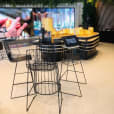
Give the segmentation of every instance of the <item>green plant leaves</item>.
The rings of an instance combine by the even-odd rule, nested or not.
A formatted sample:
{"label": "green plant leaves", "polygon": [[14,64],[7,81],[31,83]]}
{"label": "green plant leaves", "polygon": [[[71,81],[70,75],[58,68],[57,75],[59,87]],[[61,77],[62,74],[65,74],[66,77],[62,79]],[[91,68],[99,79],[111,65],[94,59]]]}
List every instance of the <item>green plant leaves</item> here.
{"label": "green plant leaves", "polygon": [[95,29],[96,25],[96,9],[94,5],[90,3],[88,3],[84,5],[83,10],[83,16],[82,14],[83,22],[83,27],[86,28],[89,26],[93,26]]}
{"label": "green plant leaves", "polygon": [[43,6],[47,6],[47,5],[51,7],[56,6],[61,3],[75,3],[73,2],[84,1],[82,0],[0,0],[0,5],[5,4],[3,5],[9,4],[14,6],[17,5],[33,5],[42,4]]}

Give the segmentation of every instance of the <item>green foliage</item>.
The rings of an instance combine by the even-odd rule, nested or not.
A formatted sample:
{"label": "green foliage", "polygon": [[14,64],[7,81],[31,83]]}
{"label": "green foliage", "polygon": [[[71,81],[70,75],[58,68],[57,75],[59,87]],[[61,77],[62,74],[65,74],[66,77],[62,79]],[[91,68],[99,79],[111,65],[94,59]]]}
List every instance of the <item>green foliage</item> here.
{"label": "green foliage", "polygon": [[[9,4],[14,6],[17,5],[30,5],[34,4],[32,5],[42,4],[44,6],[48,5],[49,6],[54,7],[52,6],[56,6],[61,3],[67,3],[72,4],[73,3],[80,2],[80,1],[85,3],[86,2],[88,1],[86,0],[0,0],[0,5],[1,5],[5,4],[3,5]],[[100,0],[106,3],[114,3],[114,0]],[[98,0],[94,0],[92,1],[96,1]]]}
{"label": "green foliage", "polygon": [[95,6],[91,3],[86,3],[83,8],[83,16],[82,14],[83,22],[83,27],[86,28],[89,26],[94,26],[92,27],[96,28],[96,10]]}
{"label": "green foliage", "polygon": [[80,1],[84,1],[82,0],[0,0],[0,5],[5,4],[3,5],[9,4],[14,6],[17,5],[35,5],[40,4],[44,6],[48,6],[47,5],[51,7],[53,7],[54,5],[54,7],[61,3],[72,3]]}

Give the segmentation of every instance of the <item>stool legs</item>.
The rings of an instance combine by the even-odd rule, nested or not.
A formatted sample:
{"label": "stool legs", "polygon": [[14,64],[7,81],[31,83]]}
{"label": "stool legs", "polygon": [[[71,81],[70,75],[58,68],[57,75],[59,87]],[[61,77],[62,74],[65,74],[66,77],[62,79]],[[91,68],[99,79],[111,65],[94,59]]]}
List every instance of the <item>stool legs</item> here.
{"label": "stool legs", "polygon": [[[56,70],[58,71],[55,71],[57,74],[56,78],[57,82],[57,90],[58,102],[59,114],[61,114],[62,106],[63,96],[62,98],[61,86],[60,82],[59,71],[58,72],[59,69]],[[30,94],[29,87],[29,82],[28,84],[29,80],[29,72],[27,75],[27,91],[26,104],[26,111],[29,111],[30,108],[37,95],[40,94],[41,96],[41,94],[37,92],[37,90],[31,100],[29,98]],[[32,76],[33,75],[34,75],[33,84],[33,85],[35,89],[36,90],[36,84],[38,84],[38,82],[36,82],[40,80],[39,79],[37,80],[37,76],[40,76],[38,75],[37,74],[37,73],[33,71],[30,70]],[[48,95],[52,95],[50,94],[52,93],[48,94]],[[42,82],[43,84],[43,81]]]}
{"label": "stool legs", "polygon": [[78,86],[80,93],[80,97],[82,97],[82,94],[79,81],[77,75],[74,63],[73,66],[76,78]]}
{"label": "stool legs", "polygon": [[[83,66],[81,60],[78,60],[78,64],[80,65],[81,71],[77,71],[77,69],[75,68],[77,64],[77,62],[76,64],[74,60],[76,59],[71,59],[73,60],[69,59],[67,61],[66,60],[62,62],[61,64],[61,68],[60,69],[64,68],[62,66],[62,64],[68,65],[66,67],[66,71],[62,73],[62,70],[61,72],[60,76],[61,75],[60,79],[62,80],[60,81],[72,82],[70,83],[74,84],[72,83],[77,84],[79,91],[79,95],[68,93],[67,93],[63,91],[61,91],[65,94],[71,95],[75,96],[82,97],[82,92],[81,91],[80,84],[87,84],[87,82],[84,71]],[[75,76],[75,80],[72,81],[68,80],[69,75],[70,76],[69,72],[74,72],[73,76],[74,75]],[[79,78],[77,74],[78,73],[82,73],[84,78],[84,82],[80,82],[78,78]],[[72,50],[69,54],[69,55],[73,56],[73,52]],[[72,69],[70,69],[71,66]],[[65,78],[64,76],[65,74]],[[66,64],[65,62],[66,61]]]}
{"label": "stool legs", "polygon": [[[87,79],[86,79],[83,67],[81,60],[80,59],[80,63],[82,71],[84,78],[84,83],[81,84],[87,84]],[[81,83],[81,82],[80,81],[80,83]]]}
{"label": "stool legs", "polygon": [[[60,79],[62,79],[60,80],[68,83],[76,84],[78,86],[79,94],[79,95],[68,92],[62,91],[63,95],[64,94],[75,96],[82,97],[82,91],[81,93],[80,83],[78,78],[77,73],[74,62],[73,61],[72,59],[71,64],[68,60],[67,65],[66,71],[62,74],[61,75]],[[75,80],[72,81],[68,80],[69,72],[74,72]],[[72,70],[69,69],[69,67],[72,67]],[[65,79],[63,79],[63,78],[65,74]],[[62,67],[61,66],[61,68],[62,68]]]}
{"label": "stool legs", "polygon": [[11,90],[11,97],[9,98],[13,99],[15,97],[12,96],[14,87],[15,83],[14,85],[16,73],[17,68],[17,64],[19,63],[16,62],[14,74],[12,87]]}
{"label": "stool legs", "polygon": [[[17,98],[26,97],[27,95],[27,94],[19,96],[13,96],[14,86],[18,85],[16,86],[20,85],[24,84],[23,85],[28,83],[26,82],[26,81],[21,83],[20,81],[20,83],[16,83],[15,81],[16,77],[16,75],[27,73],[28,75],[29,71],[21,73],[17,73],[17,68],[19,63],[17,62],[16,62],[14,74],[13,81],[11,89],[11,94],[10,98],[12,99]],[[32,81],[27,82],[30,83],[34,84],[33,83],[33,78],[31,74],[31,77]]]}
{"label": "stool legs", "polygon": [[58,87],[58,104],[59,110],[59,114],[61,114],[62,104],[63,100],[61,88],[60,79],[59,81],[58,84],[59,82]]}
{"label": "stool legs", "polygon": [[[30,94],[31,91],[34,86],[34,80],[32,76],[33,82],[33,85],[31,89],[29,91],[29,71],[27,74],[27,90],[26,103],[26,111],[28,112],[33,102],[37,95],[38,94],[33,93],[35,94]],[[30,102],[29,104],[29,96],[32,96],[30,95],[34,95],[31,101]],[[30,70],[31,74],[32,75],[32,72]],[[29,70],[29,69],[28,68],[28,70]]]}

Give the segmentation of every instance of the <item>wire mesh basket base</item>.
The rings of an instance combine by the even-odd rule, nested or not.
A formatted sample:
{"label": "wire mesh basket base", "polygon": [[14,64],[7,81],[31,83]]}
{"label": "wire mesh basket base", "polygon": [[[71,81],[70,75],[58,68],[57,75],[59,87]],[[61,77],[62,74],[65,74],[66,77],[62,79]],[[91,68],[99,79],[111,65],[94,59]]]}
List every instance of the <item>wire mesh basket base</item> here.
{"label": "wire mesh basket base", "polygon": [[41,82],[35,83],[35,90],[37,94],[44,95],[52,95],[57,93],[58,91],[58,87],[57,82],[51,81],[43,81]]}

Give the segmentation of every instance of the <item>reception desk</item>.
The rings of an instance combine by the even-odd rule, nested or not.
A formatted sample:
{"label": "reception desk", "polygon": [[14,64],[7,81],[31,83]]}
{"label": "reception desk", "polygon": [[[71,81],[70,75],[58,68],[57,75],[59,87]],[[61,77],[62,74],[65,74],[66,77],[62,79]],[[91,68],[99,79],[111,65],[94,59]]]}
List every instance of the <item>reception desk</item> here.
{"label": "reception desk", "polygon": [[[91,33],[93,34],[90,34],[86,35],[88,34],[76,35],[77,39],[78,37],[80,51],[81,53],[81,57],[84,59],[88,59],[90,57],[95,55],[97,51],[96,48],[98,45],[100,40],[99,35],[99,33],[95,32]],[[62,40],[62,36],[65,36],[63,37],[67,36],[71,36],[74,34],[57,34],[59,35],[55,34],[57,35],[53,36],[52,41],[52,43],[54,43]]]}
{"label": "reception desk", "polygon": [[99,35],[99,33],[94,32],[93,34],[86,36],[80,36],[82,35],[78,36],[77,37],[80,44],[80,49],[81,51],[80,50],[82,58],[87,59],[92,56],[96,54],[97,52],[96,48],[98,45],[100,40]]}

